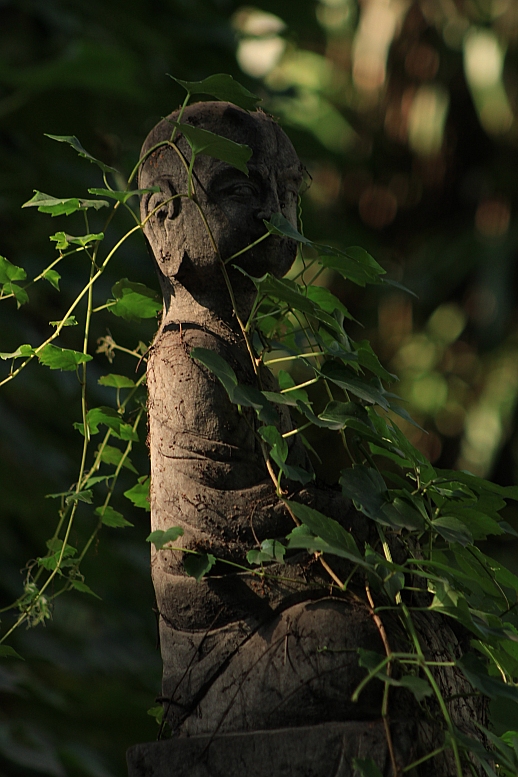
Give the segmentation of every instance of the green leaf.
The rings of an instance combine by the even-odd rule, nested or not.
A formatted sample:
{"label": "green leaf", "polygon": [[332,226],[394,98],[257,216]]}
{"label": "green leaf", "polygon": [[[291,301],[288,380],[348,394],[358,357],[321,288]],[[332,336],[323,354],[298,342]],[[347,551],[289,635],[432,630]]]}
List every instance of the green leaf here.
{"label": "green leaf", "polygon": [[278,420],[278,414],[265,396],[255,387],[240,385],[233,369],[220,355],[209,349],[201,348],[193,348],[190,353],[190,357],[200,362],[217,376],[227,393],[231,402],[242,406],[255,408],[259,419],[269,424],[275,424]]}
{"label": "green leaf", "polygon": [[3,256],[0,256],[0,284],[4,284],[14,281],[26,280],[27,275],[24,269],[13,264]]}
{"label": "green leaf", "polygon": [[150,480],[149,476],[141,476],[133,487],[124,492],[124,496],[130,500],[136,506],[144,509],[149,512],[150,510],[149,496],[150,488]]}
{"label": "green leaf", "polygon": [[49,238],[49,239],[56,242],[56,249],[62,251],[67,249],[72,244],[84,247],[90,243],[100,241],[104,239],[104,233],[93,233],[82,236],[76,237],[68,234],[63,231],[59,231]]}
{"label": "green leaf", "polygon": [[250,147],[236,142],[206,130],[186,124],[175,122],[171,122],[185,137],[194,155],[204,154],[228,163],[235,167],[247,175],[248,171],[247,162],[252,155],[252,151]]}
{"label": "green leaf", "polygon": [[80,580],[75,579],[69,581],[74,589],[84,593],[87,593],[100,600],[102,598],[96,594],[87,584]]}
{"label": "green leaf", "polygon": [[280,470],[288,479],[305,484],[314,479],[314,474],[309,472],[298,466],[287,464],[286,460],[288,456],[288,445],[286,441],[280,434],[278,430],[274,425],[259,428],[259,433],[264,440],[271,446],[270,453],[271,458],[278,466]]}
{"label": "green leaf", "polygon": [[112,291],[115,299],[115,303],[109,305],[110,312],[117,316],[130,321],[139,321],[146,318],[154,318],[162,308],[162,304],[158,299],[158,295],[143,284],[129,281],[125,277],[113,286]]}
{"label": "green leaf", "polygon": [[[320,254],[320,259],[322,266],[335,270],[346,279],[362,287],[368,284],[377,284],[381,281],[379,277],[384,271],[369,254],[362,249],[355,247],[350,248],[343,252],[326,246],[319,246],[315,245]],[[373,264],[368,260],[372,260]]]}
{"label": "green leaf", "polygon": [[122,514],[113,509],[110,505],[95,508],[94,513],[101,518],[102,524],[114,528],[119,528],[129,526],[133,526],[133,524],[125,519]]}
{"label": "green leaf", "polygon": [[189,576],[193,577],[199,582],[203,576],[209,572],[216,562],[216,558],[211,554],[188,554],[183,560],[185,570]]}
{"label": "green leaf", "polygon": [[92,208],[98,210],[103,207],[108,207],[108,202],[101,200],[89,200],[77,198],[56,198],[36,190],[32,190],[35,192],[33,198],[22,205],[22,208],[29,207],[37,207],[39,212],[49,213],[53,216],[64,215],[69,215],[79,210],[86,210]]}
{"label": "green leaf", "polygon": [[27,303],[29,299],[28,295],[25,289],[14,283],[10,282],[2,285],[1,291],[3,295],[7,295],[11,294],[16,298],[18,308],[22,305]]}
{"label": "green leaf", "polygon": [[48,281],[51,285],[59,291],[59,282],[62,276],[58,272],[52,269],[48,269],[43,275],[43,278]]}
{"label": "green leaf", "polygon": [[139,196],[146,193],[156,192],[160,192],[160,186],[154,186],[148,188],[138,189],[129,191],[125,190],[114,190],[102,188],[88,188],[88,193],[96,195],[105,196],[120,202],[124,203],[133,196]]}
{"label": "green leaf", "polygon": [[51,139],[69,144],[79,155],[79,156],[84,158],[97,165],[104,172],[110,172],[117,173],[116,169],[102,162],[94,157],[86,151],[76,136],[69,136],[52,135],[44,132],[45,136]]}
{"label": "green leaf", "polygon": [[16,650],[9,645],[1,644],[0,647],[0,658],[16,658],[22,660],[26,660],[22,656],[18,654]]}
{"label": "green leaf", "polygon": [[129,457],[124,455],[123,451],[116,447],[108,445],[103,445],[100,457],[102,462],[117,467],[122,460],[122,466],[137,474],[138,474]]}
{"label": "green leaf", "polygon": [[73,563],[71,560],[77,553],[77,549],[67,544],[63,549],[63,541],[57,538],[54,538],[46,543],[51,555],[38,558],[38,565],[50,571],[56,569],[64,567],[69,566]]}
{"label": "green leaf", "polygon": [[297,518],[315,534],[330,546],[339,550],[343,550],[348,554],[347,558],[352,557],[361,561],[362,559],[355,541],[351,533],[335,520],[328,517],[311,507],[291,500],[287,500],[287,504]]}
{"label": "green leaf", "polygon": [[[131,425],[124,421],[123,417],[114,409],[106,406],[101,406],[89,410],[86,417],[88,429],[91,436],[99,433],[99,425],[105,425],[112,430],[113,434],[120,439],[138,441],[138,435]],[[84,437],[84,431],[83,424],[76,422],[74,426]]]}
{"label": "green leaf", "polygon": [[274,213],[269,220],[263,220],[266,227],[269,232],[274,235],[287,237],[308,246],[313,246],[314,243],[301,234],[281,213]]}
{"label": "green leaf", "polygon": [[171,527],[165,531],[161,530],[156,530],[150,533],[146,539],[146,541],[154,544],[157,551],[162,549],[167,544],[171,542],[175,542],[178,538],[184,534],[184,530],[180,527]]}
{"label": "green leaf", "polygon": [[472,653],[468,653],[461,657],[456,663],[473,687],[485,695],[493,699],[500,698],[505,698],[518,703],[518,689],[515,685],[511,685],[503,682],[499,677],[493,677],[489,676],[483,663]]}
{"label": "green leaf", "polygon": [[159,725],[162,723],[164,712],[164,707],[161,705],[152,707],[147,710],[147,715],[153,717]]}
{"label": "green leaf", "polygon": [[35,351],[33,347],[28,344],[23,344],[16,349],[16,351],[10,353],[4,352],[0,352],[0,359],[5,360],[19,358],[25,358],[34,355]]}
{"label": "green leaf", "polygon": [[377,470],[362,465],[358,465],[352,468],[342,470],[341,476],[339,481],[342,488],[343,494],[353,500],[364,514],[376,520],[380,517],[380,511],[384,504],[388,502],[389,495],[386,485],[382,477]]}
{"label": "green leaf", "polygon": [[126,388],[131,388],[135,386],[135,382],[131,379],[126,376],[122,375],[114,374],[109,374],[99,378],[98,383],[100,385],[112,387],[119,389]]}
{"label": "green leaf", "polygon": [[464,547],[469,544],[473,544],[473,536],[465,524],[457,518],[450,516],[440,516],[432,521],[433,528],[445,539],[449,542],[458,543]]}
{"label": "green leaf", "polygon": [[398,679],[400,684],[400,685],[410,690],[418,702],[422,701],[425,697],[433,695],[433,691],[428,682],[421,678],[411,675],[406,675]]}
{"label": "green leaf", "polygon": [[360,777],[383,777],[382,773],[379,768],[376,764],[373,759],[369,758],[363,759],[357,758],[353,758],[353,765],[354,769],[358,770],[360,774]]}
{"label": "green leaf", "polygon": [[347,392],[351,393],[369,403],[377,404],[385,410],[389,410],[390,405],[385,395],[384,389],[378,381],[377,385],[357,377],[352,371],[336,360],[330,359],[324,363],[320,371],[323,377],[339,386]]}
{"label": "green leaf", "polygon": [[255,110],[256,104],[262,100],[227,74],[214,74],[200,81],[185,81],[168,74],[171,78],[183,87],[190,95],[195,94],[206,94],[222,101],[227,101],[236,105],[246,110]]}
{"label": "green leaf", "polygon": [[64,371],[71,371],[76,369],[79,364],[88,362],[93,359],[91,355],[68,349],[64,349],[48,343],[37,355],[39,362],[53,370],[58,369]]}
{"label": "green leaf", "polygon": [[247,561],[251,564],[258,564],[270,562],[284,563],[284,557],[286,550],[285,546],[281,544],[278,540],[266,539],[261,544],[260,550],[255,549],[251,550],[247,553]]}
{"label": "green leaf", "polygon": [[332,313],[336,310],[340,311],[348,319],[353,320],[353,316],[349,312],[343,303],[326,287],[312,285],[307,287],[306,292],[307,296],[313,303],[327,312]]}
{"label": "green leaf", "polygon": [[79,325],[75,317],[76,316],[70,316],[63,320],[58,320],[50,321],[49,324],[55,327],[60,325],[64,327],[73,326]]}

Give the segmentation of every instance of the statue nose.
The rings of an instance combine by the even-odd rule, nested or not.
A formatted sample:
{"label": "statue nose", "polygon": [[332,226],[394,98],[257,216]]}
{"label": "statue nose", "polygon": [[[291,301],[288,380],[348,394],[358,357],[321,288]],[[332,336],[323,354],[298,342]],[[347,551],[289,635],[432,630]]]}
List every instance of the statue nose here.
{"label": "statue nose", "polygon": [[278,195],[276,191],[270,191],[267,198],[261,204],[261,206],[256,213],[256,218],[259,220],[269,220],[273,214],[281,212],[281,207]]}

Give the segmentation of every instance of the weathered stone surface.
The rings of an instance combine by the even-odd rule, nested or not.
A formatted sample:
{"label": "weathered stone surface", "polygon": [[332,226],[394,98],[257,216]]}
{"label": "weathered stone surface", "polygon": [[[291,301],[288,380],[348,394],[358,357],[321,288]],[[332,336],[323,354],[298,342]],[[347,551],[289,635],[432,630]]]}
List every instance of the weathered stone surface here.
{"label": "weathered stone surface", "polygon": [[[182,738],[134,746],[128,753],[129,777],[244,777],[358,777],[359,772],[352,767],[353,758],[373,758],[384,777],[390,777],[391,769],[383,724],[379,721],[367,722],[362,721],[279,729],[233,734]],[[392,735],[396,744],[396,756],[399,764],[411,763],[415,740],[415,723],[408,721],[392,723]],[[448,777],[437,772],[437,777]]]}
{"label": "weathered stone surface", "polygon": [[[297,197],[302,168],[290,142],[273,120],[261,113],[249,114],[227,103],[202,103],[188,107],[182,121],[251,146],[250,177],[227,164],[203,155],[194,162],[194,198],[187,198],[190,149],[181,134],[169,141],[177,112],[156,125],[144,145],[139,187],[160,186],[160,192],[144,194],[141,207],[145,233],[155,261],[164,297],[164,316],[148,359],[149,439],[151,458],[151,522],[153,530],[181,526],[184,531],[174,550],[152,550],[152,573],[159,615],[160,641],[164,667],[161,701],[174,738],[168,742],[134,747],[129,754],[130,777],[234,775],[352,776],[351,757],[374,757],[388,777],[386,736],[379,721],[383,686],[378,679],[368,684],[355,704],[350,697],[366,671],[358,667],[358,647],[386,654],[380,630],[362,589],[330,592],[328,574],[317,560],[303,553],[269,569],[267,579],[234,569],[222,562],[246,564],[246,552],[267,538],[281,538],[294,527],[291,516],[277,496],[257,434],[257,415],[248,407],[239,412],[214,374],[189,356],[195,346],[218,353],[230,364],[241,384],[272,390],[276,384],[270,372],[258,367],[242,332],[255,294],[252,283],[234,264],[252,275],[285,275],[295,256],[295,243],[272,235],[225,265],[225,261],[265,234],[263,220],[280,211],[295,226]],[[413,720],[393,728],[394,747],[403,765],[435,749],[443,740],[443,725],[433,698],[422,710],[410,694],[391,688],[390,719]],[[376,540],[364,517],[356,513],[338,491],[314,487],[296,489],[289,497],[314,507],[351,530],[359,545]],[[436,673],[455,725],[473,736],[473,720],[484,719],[479,701],[460,699],[467,682],[448,667]],[[424,616],[417,625],[429,658],[445,660],[461,654],[457,637],[439,618]],[[221,560],[200,583],[185,574],[182,550],[209,552]],[[418,767],[419,777],[448,777],[456,772],[449,752]],[[384,629],[393,650],[411,648],[398,622],[383,614]],[[289,463],[309,466],[303,447],[291,435]],[[293,427],[287,408],[279,408],[279,432],[290,432]],[[344,580],[349,570],[344,561],[331,559],[335,572]]]}

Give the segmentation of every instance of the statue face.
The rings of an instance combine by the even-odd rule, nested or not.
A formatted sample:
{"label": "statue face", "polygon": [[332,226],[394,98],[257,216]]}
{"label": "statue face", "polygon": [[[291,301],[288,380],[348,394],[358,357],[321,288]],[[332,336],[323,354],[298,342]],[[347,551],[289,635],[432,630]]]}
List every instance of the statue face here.
{"label": "statue face", "polygon": [[[263,221],[279,211],[296,227],[298,192],[302,178],[302,167],[290,141],[278,126],[264,114],[250,114],[226,103],[199,103],[188,108],[182,120],[250,146],[254,152],[248,164],[249,176],[226,163],[202,154],[195,161],[193,181],[198,206],[183,196],[166,202],[171,196],[188,193],[186,170],[174,149],[164,145],[150,155],[142,166],[139,178],[139,187],[160,186],[160,193],[144,195],[141,206],[143,219],[160,204],[165,203],[147,222],[145,231],[164,279],[177,283],[194,292],[205,288],[213,293],[219,288],[222,276],[220,258],[225,261],[266,233]],[[295,257],[296,246],[293,240],[271,236],[234,260],[250,274],[259,277],[269,271],[279,277],[287,272]],[[170,121],[164,120],[150,133],[143,148],[143,154],[156,143],[169,138],[172,130]],[[190,150],[184,138],[180,137],[176,143],[186,158],[190,160]],[[200,210],[204,213],[211,235],[206,228]],[[169,119],[174,121],[178,114],[171,114]],[[227,266],[232,274],[232,260]],[[236,278],[243,274],[233,271]]]}

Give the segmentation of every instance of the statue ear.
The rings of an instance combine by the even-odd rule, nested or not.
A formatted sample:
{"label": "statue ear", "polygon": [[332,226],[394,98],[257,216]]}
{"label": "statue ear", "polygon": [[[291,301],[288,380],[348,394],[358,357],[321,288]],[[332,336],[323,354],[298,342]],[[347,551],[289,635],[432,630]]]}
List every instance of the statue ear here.
{"label": "statue ear", "polygon": [[168,240],[169,232],[168,225],[181,213],[181,199],[178,195],[170,179],[163,179],[158,182],[160,192],[146,192],[141,199],[141,217],[144,224],[143,230],[153,254],[159,269],[163,275],[170,277],[174,276],[178,270],[179,263],[178,257],[174,256],[174,247],[170,245]]}

